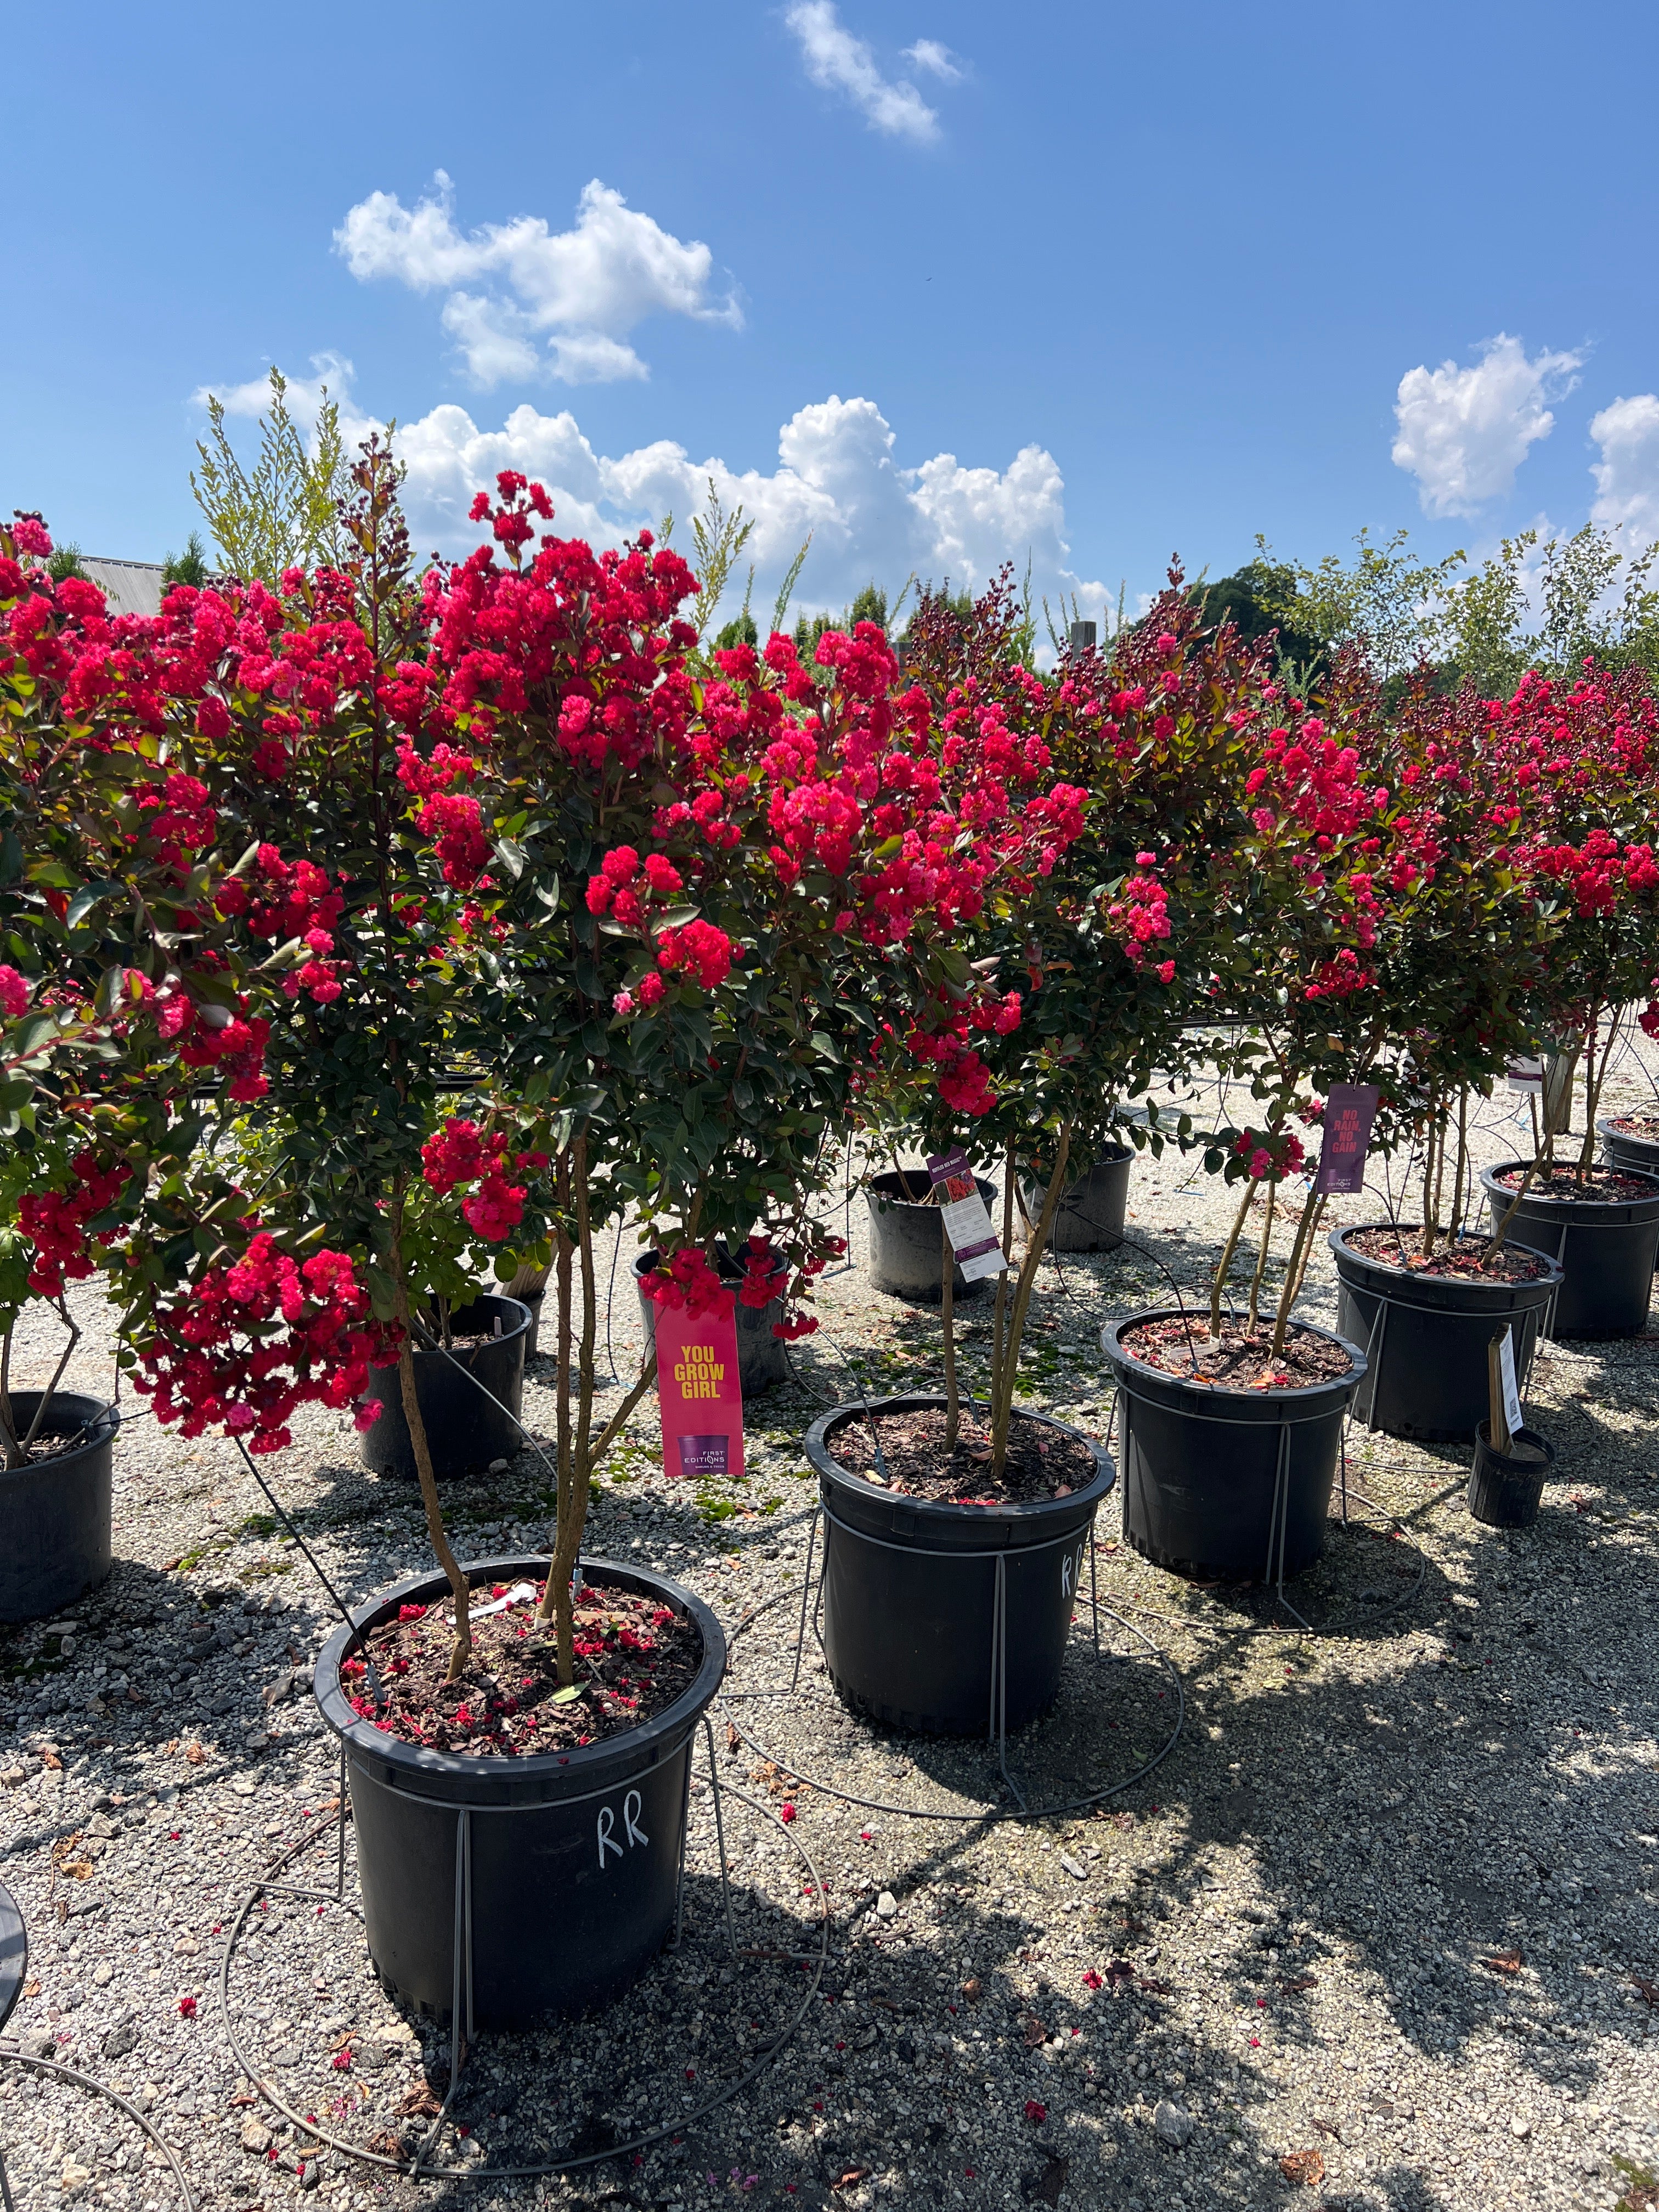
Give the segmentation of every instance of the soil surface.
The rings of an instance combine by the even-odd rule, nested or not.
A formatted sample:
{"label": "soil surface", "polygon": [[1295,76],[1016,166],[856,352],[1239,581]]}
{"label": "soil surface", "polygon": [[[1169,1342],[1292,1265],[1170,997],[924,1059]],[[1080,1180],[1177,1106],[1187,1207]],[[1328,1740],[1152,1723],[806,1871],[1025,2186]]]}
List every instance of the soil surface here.
{"label": "soil surface", "polygon": [[1413,1273],[1445,1279],[1475,1279],[1510,1283],[1534,1280],[1549,1272],[1546,1260],[1505,1243],[1490,1261],[1482,1263],[1490,1239],[1480,1235],[1461,1237],[1455,1249],[1443,1247],[1425,1260],[1415,1248],[1421,1227],[1409,1224],[1398,1228],[1378,1226],[1351,1233],[1346,1240],[1348,1249],[1375,1263],[1401,1267]]}
{"label": "soil surface", "polygon": [[1640,1113],[1611,1118],[1609,1126],[1619,1133],[1648,1141],[1659,1142],[1659,1114]]}
{"label": "soil surface", "polygon": [[860,1414],[833,1431],[832,1449],[839,1465],[893,1492],[933,1502],[991,1505],[1031,1502],[1069,1495],[1095,1479],[1096,1456],[1082,1440],[1015,1413],[1002,1480],[994,1483],[989,1476],[990,1428],[963,1407],[956,1448],[947,1459],[944,1448],[945,1415],[943,1407],[875,1415],[886,1473],[885,1482],[877,1467],[870,1423]]}
{"label": "soil surface", "polygon": [[[1620,1200],[1653,1195],[1656,1187],[1652,1178],[1598,1164],[1587,1170],[1559,1165],[1551,1172],[1536,1174],[1528,1186],[1526,1195],[1571,1200]],[[1523,1166],[1500,1171],[1495,1179],[1502,1188],[1516,1190],[1525,1173]]]}
{"label": "soil surface", "polygon": [[702,1638],[693,1622],[642,1594],[587,1583],[574,1614],[577,1694],[561,1696],[552,1625],[540,1630],[532,1619],[538,1596],[480,1619],[478,1607],[510,1592],[507,1583],[474,1591],[472,1654],[460,1681],[447,1682],[453,1632],[447,1602],[402,1607],[399,1619],[374,1632],[370,1640],[376,1670],[390,1706],[377,1715],[363,1657],[348,1657],[341,1667],[343,1688],[361,1716],[406,1742],[463,1756],[515,1758],[577,1748],[638,1726],[666,1709],[694,1680],[702,1661]]}
{"label": "soil surface", "polygon": [[1134,1358],[1164,1372],[1222,1389],[1267,1390],[1304,1387],[1332,1380],[1351,1370],[1352,1362],[1339,1344],[1299,1325],[1292,1324],[1281,1352],[1273,1352],[1270,1328],[1252,1334],[1225,1322],[1219,1341],[1208,1336],[1207,1317],[1200,1313],[1184,1322],[1179,1316],[1143,1324],[1125,1333],[1119,1341]]}

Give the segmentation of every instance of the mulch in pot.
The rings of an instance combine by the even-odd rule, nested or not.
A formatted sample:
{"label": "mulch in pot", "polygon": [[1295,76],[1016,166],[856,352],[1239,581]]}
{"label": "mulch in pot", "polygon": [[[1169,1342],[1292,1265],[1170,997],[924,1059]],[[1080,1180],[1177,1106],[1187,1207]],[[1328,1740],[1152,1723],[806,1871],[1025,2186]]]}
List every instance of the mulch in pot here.
{"label": "mulch in pot", "polygon": [[1015,1413],[1002,1478],[994,1483],[989,1475],[991,1427],[963,1405],[956,1448],[947,1457],[945,1449],[945,1411],[942,1407],[874,1415],[888,1476],[884,1483],[877,1466],[870,1422],[861,1413],[836,1430],[830,1442],[836,1464],[890,1492],[933,1503],[997,1505],[1039,1502],[1071,1494],[1095,1480],[1097,1465],[1094,1454],[1081,1439]]}
{"label": "mulch in pot", "polygon": [[1269,1327],[1251,1333],[1237,1322],[1224,1321],[1219,1340],[1210,1337],[1207,1316],[1200,1311],[1185,1322],[1178,1316],[1143,1322],[1119,1337],[1122,1349],[1146,1364],[1181,1379],[1231,1390],[1301,1388],[1333,1381],[1351,1371],[1352,1362],[1340,1344],[1296,1322],[1291,1325],[1282,1351],[1274,1352]]}
{"label": "mulch in pot", "polygon": [[[1653,1179],[1598,1164],[1587,1170],[1559,1166],[1547,1173],[1536,1173],[1527,1188],[1526,1196],[1571,1200],[1617,1201],[1653,1196],[1656,1188]],[[1517,1191],[1526,1172],[1523,1166],[1515,1166],[1499,1172],[1493,1180],[1508,1191]]]}
{"label": "mulch in pot", "polygon": [[472,1653],[459,1682],[447,1683],[453,1626],[447,1602],[402,1606],[398,1619],[374,1631],[368,1640],[388,1708],[377,1712],[362,1657],[351,1656],[341,1664],[342,1684],[356,1713],[404,1741],[459,1756],[514,1758],[571,1751],[637,1727],[664,1711],[695,1680],[702,1662],[702,1641],[696,1625],[646,1594],[602,1586],[587,1582],[574,1613],[577,1696],[560,1698],[554,1628],[534,1624],[535,1600],[480,1619],[477,1607],[508,1594],[509,1584],[473,1591]]}
{"label": "mulch in pot", "polygon": [[1397,1229],[1380,1225],[1350,1233],[1345,1241],[1349,1250],[1374,1263],[1401,1267],[1413,1273],[1443,1279],[1473,1279],[1514,1283],[1534,1280],[1547,1273],[1549,1262],[1542,1257],[1504,1245],[1487,1261],[1482,1261],[1490,1240],[1485,1234],[1462,1236],[1455,1247],[1443,1246],[1425,1260],[1416,1248],[1421,1228],[1407,1225]]}
{"label": "mulch in pot", "polygon": [[1647,1141],[1659,1142],[1659,1115],[1644,1113],[1610,1117],[1607,1126],[1616,1132]]}

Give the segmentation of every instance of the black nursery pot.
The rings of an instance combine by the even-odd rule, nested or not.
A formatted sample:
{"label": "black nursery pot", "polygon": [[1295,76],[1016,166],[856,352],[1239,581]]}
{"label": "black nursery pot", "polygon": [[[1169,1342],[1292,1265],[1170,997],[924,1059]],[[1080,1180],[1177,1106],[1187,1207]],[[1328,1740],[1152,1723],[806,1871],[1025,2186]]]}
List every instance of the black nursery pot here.
{"label": "black nursery pot", "polygon": [[[1545,1272],[1534,1280],[1513,1283],[1479,1277],[1438,1277],[1371,1259],[1351,1249],[1347,1240],[1364,1231],[1346,1228],[1329,1235],[1339,1280],[1337,1328],[1341,1337],[1365,1346],[1370,1370],[1354,1400],[1355,1417],[1392,1435],[1429,1441],[1466,1440],[1488,1404],[1487,1352],[1492,1337],[1507,1324],[1513,1333],[1517,1379],[1522,1391],[1538,1336],[1548,1334],[1549,1306],[1564,1278],[1560,1266],[1540,1253]],[[1529,1249],[1510,1238],[1510,1249]]]}
{"label": "black nursery pot", "polygon": [[[818,1477],[824,1524],[823,1642],[831,1680],[848,1706],[887,1725],[921,1733],[967,1736],[1023,1727],[1048,1709],[1058,1692],[1067,1637],[1097,1510],[1116,1479],[1111,1458],[1087,1437],[1097,1464],[1094,1479],[1066,1498],[985,1507],[940,1504],[894,1494],[842,1468],[832,1455],[836,1432],[868,1417],[862,1403],[834,1407],[808,1430],[805,1451]],[[867,1409],[876,1417],[943,1407],[944,1397],[924,1394],[878,1398]],[[998,1708],[997,1629],[998,1581],[1002,1584],[1005,1701]],[[1047,1416],[1015,1415],[1074,1437],[1080,1433]]]}
{"label": "black nursery pot", "polygon": [[[870,1269],[874,1288],[914,1303],[941,1304],[945,1234],[939,1208],[930,1200],[931,1181],[924,1170],[889,1170],[871,1178],[866,1190],[871,1217]],[[953,1301],[981,1294],[994,1277],[969,1282],[958,1267],[953,1273]],[[999,1196],[996,1184],[976,1176],[976,1188],[989,1208]]]}
{"label": "black nursery pot", "polygon": [[1603,1161],[1608,1165],[1659,1176],[1659,1138],[1648,1137],[1618,1127],[1616,1117],[1604,1116],[1597,1119],[1596,1130],[1601,1141]]}
{"label": "black nursery pot", "polygon": [[[744,1401],[789,1379],[786,1342],[773,1334],[773,1324],[782,1322],[785,1308],[781,1296],[762,1308],[747,1307],[738,1297],[735,1308],[740,1387]],[[660,1255],[654,1247],[642,1252],[634,1264],[647,1355],[655,1347],[656,1304],[643,1291],[643,1279],[655,1270]],[[744,1280],[744,1268],[722,1249],[716,1256],[721,1283],[736,1289]]]}
{"label": "black nursery pot", "polygon": [[[1091,1252],[1116,1250],[1122,1244],[1133,1151],[1128,1146],[1115,1143],[1103,1146],[1089,1172],[1061,1190],[1052,1228],[1050,1247],[1057,1251]],[[1029,1218],[1035,1224],[1044,1197],[1044,1187],[1023,1179],[1020,1187],[1021,1200]]]}
{"label": "black nursery pot", "polygon": [[[381,1981],[398,1999],[439,2018],[449,2014],[453,2002],[458,1839],[466,1827],[474,2022],[479,2029],[519,2028],[606,2003],[639,1978],[674,1927],[695,1731],[724,1676],[726,1644],[714,1614],[691,1592],[665,1577],[600,1559],[582,1560],[586,1582],[645,1594],[695,1621],[702,1638],[703,1661],[695,1682],[654,1721],[568,1753],[510,1759],[455,1756],[404,1743],[356,1714],[340,1684],[339,1667],[367,1632],[397,1616],[399,1604],[442,1601],[449,1589],[442,1574],[422,1574],[381,1593],[329,1639],[315,1666],[315,1695],[324,1720],[344,1746],[368,1952]],[[468,1566],[472,1585],[545,1576],[548,1559],[514,1557]]]}
{"label": "black nursery pot", "polygon": [[[1132,1547],[1161,1567],[1203,1581],[1274,1581],[1305,1571],[1322,1553],[1344,1420],[1368,1369],[1364,1352],[1346,1339],[1304,1322],[1297,1329],[1340,1345],[1352,1363],[1348,1373],[1317,1384],[1261,1391],[1202,1385],[1165,1373],[1126,1351],[1121,1339],[1142,1323],[1180,1317],[1177,1308],[1142,1310],[1102,1329],[1102,1346],[1116,1382],[1121,1414],[1124,1534]],[[1206,1316],[1193,1316],[1194,1331],[1206,1330]]]}
{"label": "black nursery pot", "polygon": [[1489,1422],[1483,1419],[1477,1427],[1475,1453],[1467,1494],[1469,1512],[1475,1520],[1494,1528],[1519,1529],[1532,1527],[1539,1510],[1543,1486],[1554,1461],[1553,1449],[1540,1434],[1526,1427],[1514,1432],[1509,1454],[1499,1454],[1490,1442]]}
{"label": "black nursery pot", "polygon": [[[1510,1216],[1508,1234],[1559,1261],[1565,1274],[1553,1306],[1550,1333],[1553,1337],[1607,1339],[1639,1334],[1646,1325],[1656,1258],[1659,1256],[1659,1174],[1650,1177],[1651,1191],[1631,1199],[1559,1199],[1528,1192]],[[1493,1228],[1507,1216],[1516,1193],[1498,1180],[1509,1168],[1524,1169],[1524,1163],[1510,1162],[1481,1171]],[[1622,1173],[1641,1172],[1620,1163]]]}
{"label": "black nursery pot", "polygon": [[[63,1440],[82,1436],[72,1448],[13,1471],[0,1470],[0,1621],[11,1623],[49,1617],[75,1601],[109,1574],[112,1563],[112,1448],[120,1418],[118,1407],[89,1396],[59,1391],[53,1395],[41,1432]],[[41,1402],[40,1391],[12,1390],[12,1413],[20,1431],[26,1433]]]}
{"label": "black nursery pot", "polygon": [[[441,1479],[477,1473],[497,1458],[511,1458],[520,1449],[522,1433],[519,1422],[531,1314],[520,1301],[490,1293],[452,1313],[452,1324],[465,1330],[492,1328],[499,1318],[501,1334],[480,1344],[443,1351],[416,1348],[414,1354],[416,1398],[427,1433],[435,1476]],[[418,1473],[403,1406],[398,1370],[395,1365],[371,1368],[365,1399],[380,1399],[382,1412],[359,1439],[362,1462],[376,1473],[416,1480]]]}

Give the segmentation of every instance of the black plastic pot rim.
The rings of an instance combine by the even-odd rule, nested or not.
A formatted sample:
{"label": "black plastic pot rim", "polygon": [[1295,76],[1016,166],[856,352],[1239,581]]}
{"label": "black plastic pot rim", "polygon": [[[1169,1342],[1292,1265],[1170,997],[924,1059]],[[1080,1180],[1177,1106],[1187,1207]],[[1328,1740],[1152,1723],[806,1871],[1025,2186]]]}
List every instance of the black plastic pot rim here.
{"label": "black plastic pot rim", "polygon": [[[723,1283],[739,1284],[744,1279],[747,1271],[745,1266],[723,1249],[716,1256],[717,1270]],[[659,1249],[652,1246],[642,1251],[633,1261],[633,1270],[636,1281],[642,1283],[646,1278],[657,1272],[660,1259]],[[769,1279],[775,1280],[788,1276],[789,1262],[781,1258]]]}
{"label": "black plastic pot rim", "polygon": [[[1349,1372],[1316,1383],[1259,1390],[1200,1382],[1171,1374],[1139,1358],[1121,1345],[1121,1334],[1152,1322],[1185,1318],[1207,1331],[1207,1315],[1171,1307],[1142,1310],[1102,1327],[1101,1343],[1121,1389],[1128,1398],[1181,1413],[1185,1417],[1232,1426],[1286,1425],[1328,1418],[1339,1411],[1367,1373],[1370,1362],[1364,1349],[1334,1332],[1303,1320],[1291,1322],[1292,1328],[1338,1345],[1350,1357]],[[1212,1407],[1230,1403],[1239,1407],[1237,1413],[1214,1412]],[[1153,1389],[1136,1391],[1131,1382],[1142,1377]]]}
{"label": "black plastic pot rim", "polygon": [[[1565,1270],[1559,1258],[1508,1237],[1504,1249],[1524,1252],[1544,1263],[1546,1273],[1522,1280],[1510,1281],[1493,1277],[1434,1275],[1349,1249],[1346,1238],[1377,1228],[1394,1230],[1398,1224],[1383,1222],[1355,1225],[1330,1231],[1328,1241],[1332,1252],[1356,1267],[1449,1295],[1443,1299],[1423,1303],[1419,1310],[1428,1311],[1455,1310],[1460,1293],[1467,1291],[1473,1304],[1489,1297],[1495,1300],[1506,1294],[1533,1292],[1547,1294],[1565,1279]],[[1387,1285],[1350,1284],[1350,1287],[1364,1290],[1396,1305],[1413,1303],[1398,1297]],[[1487,1242],[1481,1235],[1474,1241]]]}
{"label": "black plastic pot rim", "polygon": [[[1061,1189],[1066,1189],[1087,1180],[1094,1171],[1119,1165],[1134,1158],[1133,1148],[1114,1139],[1102,1143],[1093,1154],[1074,1153],[1068,1157],[1067,1165],[1072,1178]],[[1018,1170],[1022,1186],[1046,1189],[1048,1176],[1035,1173],[1028,1164]]]}
{"label": "black plastic pot rim", "polygon": [[1476,1436],[1486,1466],[1527,1477],[1537,1474],[1547,1475],[1553,1466],[1555,1456],[1553,1448],[1541,1434],[1526,1426],[1512,1432],[1511,1440],[1527,1444],[1534,1455],[1526,1459],[1498,1451],[1491,1441],[1489,1419],[1483,1419],[1477,1425]]}
{"label": "black plastic pot rim", "polygon": [[[42,1425],[42,1437],[69,1437],[84,1431],[78,1443],[9,1470],[0,1464],[0,1480],[19,1478],[60,1469],[86,1453],[100,1448],[114,1437],[121,1424],[120,1407],[112,1401],[90,1400],[86,1394],[59,1389],[53,1392],[52,1404]],[[12,1389],[9,1395],[20,1431],[26,1433],[33,1419],[42,1393],[33,1389]],[[76,1403],[92,1403],[100,1407],[96,1416],[73,1420],[67,1410]]]}
{"label": "black plastic pot rim", "polygon": [[1000,1518],[1025,1528],[1058,1513],[1073,1516],[1079,1507],[1097,1504],[1110,1492],[1116,1481],[1116,1470],[1101,1446],[1080,1431],[1051,1415],[1016,1407],[1014,1419],[1030,1421],[1078,1438],[1096,1455],[1096,1479],[1060,1498],[998,1503],[981,1506],[924,1499],[890,1492],[842,1466],[833,1456],[828,1442],[830,1431],[871,1415],[943,1407],[947,1402],[943,1393],[903,1393],[864,1401],[848,1401],[829,1410],[810,1427],[804,1444],[808,1463],[823,1480],[842,1486],[861,1500],[885,1500],[942,1527],[981,1529]]}
{"label": "black plastic pot rim", "polygon": [[[509,1297],[505,1291],[483,1292],[474,1304],[486,1297],[517,1309],[519,1318],[510,1327],[504,1327],[501,1334],[472,1345],[445,1346],[440,1344],[414,1343],[414,1355],[416,1360],[441,1358],[462,1362],[501,1345],[508,1345],[528,1332],[534,1318],[524,1300]],[[459,1314],[471,1310],[470,1306],[455,1310]],[[381,1368],[375,1372],[392,1371],[390,1368]]]}
{"label": "black plastic pot rim", "polygon": [[[405,1742],[355,1712],[340,1683],[340,1663],[363,1646],[365,1632],[401,1603],[447,1595],[450,1586],[441,1570],[427,1569],[382,1590],[355,1610],[352,1626],[336,1629],[316,1661],[313,1693],[321,1717],[349,1752],[381,1770],[374,1778],[404,1795],[450,1806],[498,1810],[575,1801],[613,1789],[620,1780],[672,1754],[696,1726],[724,1678],[727,1647],[718,1618],[696,1593],[665,1575],[616,1560],[584,1555],[580,1563],[585,1582],[648,1591],[693,1620],[702,1636],[704,1656],[695,1680],[663,1712],[646,1722],[568,1753],[546,1753],[507,1759],[450,1753]],[[472,1589],[497,1581],[544,1577],[552,1563],[546,1555],[513,1555],[465,1565]]]}
{"label": "black plastic pot rim", "polygon": [[[885,1209],[906,1208],[938,1213],[939,1209],[926,1169],[884,1170],[864,1184],[865,1195],[870,1205]],[[898,1192],[881,1188],[878,1186],[896,1178],[927,1186],[921,1196],[911,1197]],[[975,1171],[975,1182],[980,1195],[988,1201],[997,1194],[998,1187],[995,1182]]]}
{"label": "black plastic pot rim", "polygon": [[1553,1208],[1585,1217],[1597,1211],[1626,1218],[1599,1222],[1582,1218],[1579,1225],[1619,1227],[1631,1225],[1626,1209],[1659,1207],[1659,1175],[1622,1164],[1615,1171],[1650,1183],[1650,1190],[1637,1196],[1620,1198],[1602,1196],[1563,1197],[1529,1188],[1523,1193],[1498,1181],[1498,1177],[1519,1168],[1523,1173],[1529,1162],[1510,1161],[1480,1170],[1480,1180],[1489,1196],[1505,1207],[1519,1198],[1515,1218],[1522,1218],[1525,1208]]}
{"label": "black plastic pot rim", "polygon": [[1625,1142],[1651,1146],[1659,1151],[1659,1135],[1647,1135],[1620,1126],[1620,1116],[1601,1116],[1596,1120],[1595,1127],[1597,1134]]}

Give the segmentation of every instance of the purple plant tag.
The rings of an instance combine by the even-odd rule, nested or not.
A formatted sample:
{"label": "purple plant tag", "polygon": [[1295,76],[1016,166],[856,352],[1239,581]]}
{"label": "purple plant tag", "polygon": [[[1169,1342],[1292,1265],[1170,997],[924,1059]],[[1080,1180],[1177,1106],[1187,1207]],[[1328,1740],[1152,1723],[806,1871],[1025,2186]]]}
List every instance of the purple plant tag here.
{"label": "purple plant tag", "polygon": [[690,1476],[726,1476],[728,1472],[728,1436],[722,1434],[682,1434],[678,1439],[681,1474]]}
{"label": "purple plant tag", "polygon": [[1365,1160],[1371,1128],[1380,1095],[1376,1086],[1363,1085],[1334,1085],[1326,1103],[1322,1124],[1323,1140],[1314,1188],[1316,1194],[1356,1194],[1363,1189]]}

